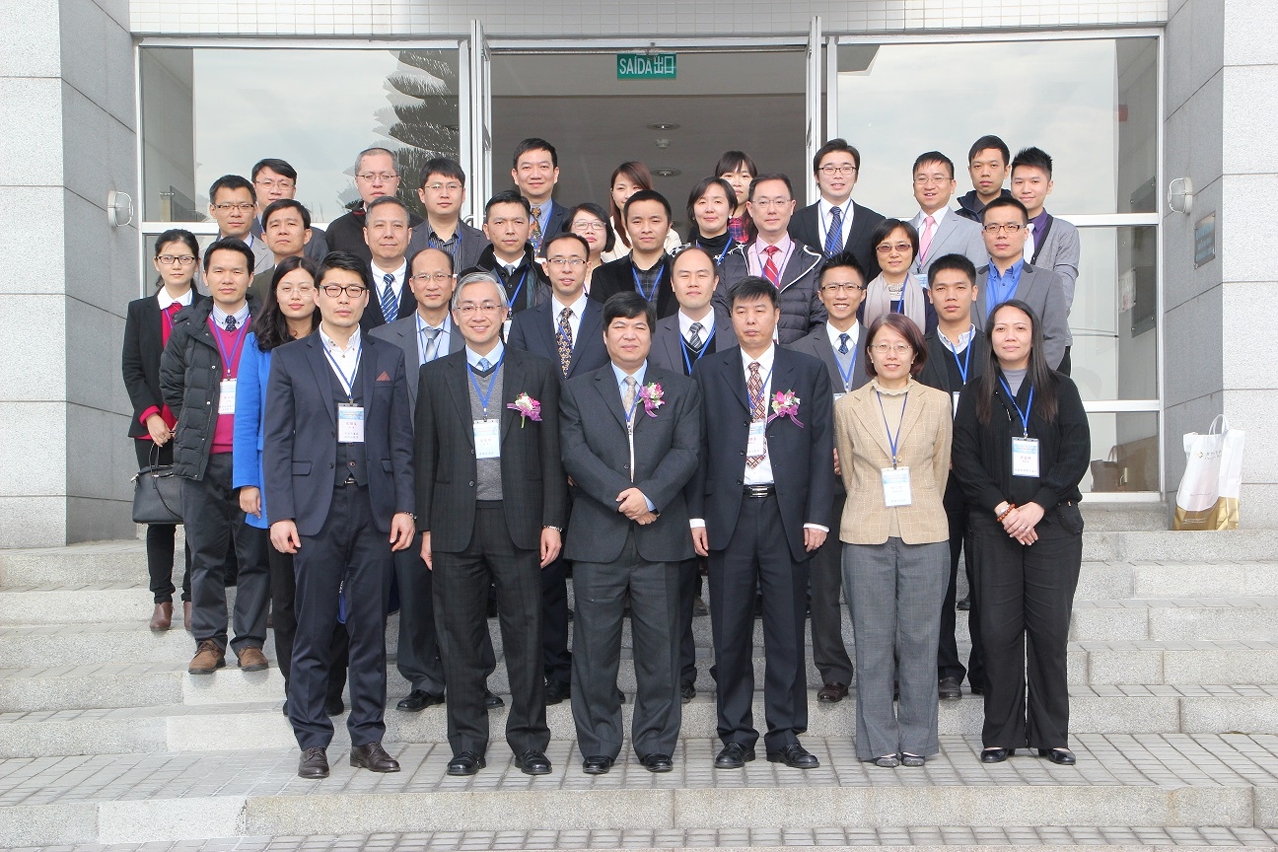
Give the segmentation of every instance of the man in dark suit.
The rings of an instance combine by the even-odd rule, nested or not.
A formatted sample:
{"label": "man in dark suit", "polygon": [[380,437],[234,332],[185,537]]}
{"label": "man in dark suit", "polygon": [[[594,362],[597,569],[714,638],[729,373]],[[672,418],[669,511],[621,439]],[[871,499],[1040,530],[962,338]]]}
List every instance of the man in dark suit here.
{"label": "man in dark suit", "polygon": [[559,169],[556,149],[546,140],[534,137],[522,140],[515,148],[511,176],[520,193],[528,202],[530,210],[529,239],[538,257],[543,255],[542,249],[547,238],[561,231],[567,212],[565,207],[554,202],[552,196],[559,177]]}
{"label": "man in dark suit", "polygon": [[[949,254],[936,259],[929,271],[929,295],[938,317],[938,327],[926,336],[927,360],[917,379],[921,383],[949,393],[953,400],[953,410],[957,412],[959,393],[967,383],[981,377],[989,356],[988,343],[973,322],[973,311],[979,297],[976,272],[970,260],[961,254]],[[974,595],[970,597],[968,623],[972,646],[967,669],[959,659],[955,634],[957,571],[960,552],[964,555],[968,588],[974,589],[974,559],[969,533],[967,505],[959,482],[952,476],[947,484],[943,500],[949,521],[951,571],[941,615],[940,641],[938,648],[938,690],[941,700],[956,700],[962,697],[961,684],[966,674],[974,695],[983,693],[982,645],[978,624],[979,605]]]}
{"label": "man in dark suit", "polygon": [[[529,240],[530,224],[530,208],[526,198],[511,190],[495,194],[486,204],[483,232],[491,242],[481,253],[476,263],[477,268],[494,273],[503,287],[511,316],[548,300],[550,288],[541,266],[537,263],[534,244]],[[468,269],[460,268],[460,274],[465,275]]]}
{"label": "man in dark suit", "polygon": [[392,577],[392,552],[408,548],[414,540],[411,418],[407,403],[405,363],[402,351],[390,343],[360,335],[360,313],[369,305],[368,267],[355,255],[333,252],[324,259],[317,280],[316,304],[322,318],[317,332],[275,350],[268,389],[263,454],[265,496],[272,514],[271,543],[281,552],[295,554],[297,622],[288,702],[290,719],[302,753],[298,775],[308,779],[328,776],[327,750],[334,729],[324,710],[333,626],[339,617],[339,596],[345,601],[349,651],[351,765],[379,772],[398,772],[399,764],[382,749],[386,687],[384,627]]}
{"label": "man in dark suit", "polygon": [[[609,362],[603,339],[602,306],[585,295],[584,287],[589,246],[580,235],[561,233],[548,237],[544,245],[546,265],[552,288],[552,299],[513,317],[508,343],[511,348],[525,350],[558,364],[564,379],[595,371]],[[571,692],[572,657],[568,649],[569,617],[567,591],[568,561],[561,557],[543,570],[543,646],[546,704],[561,703]]]}
{"label": "man in dark suit", "polygon": [[[364,224],[368,206],[379,197],[395,195],[399,188],[401,177],[399,166],[394,154],[386,148],[372,147],[359,153],[354,167],[355,185],[360,195],[360,202],[348,212],[330,223],[326,235],[329,250],[350,251],[370,263],[372,254],[364,236]],[[409,216],[409,228],[417,228],[422,222],[421,217],[414,213]]]}
{"label": "man in dark suit", "polygon": [[794,215],[789,227],[791,236],[827,258],[847,251],[855,256],[870,281],[877,276],[880,270],[871,237],[875,228],[884,218],[882,214],[857,204],[850,198],[860,172],[861,158],[858,150],[841,138],[834,138],[822,145],[814,155],[813,166],[821,196],[817,203],[807,206]]}
{"label": "man in dark suit", "polygon": [[637,292],[653,305],[659,318],[668,317],[677,311],[677,304],[670,286],[670,259],[665,250],[665,238],[669,232],[672,215],[671,206],[666,198],[654,190],[639,190],[626,201],[623,210],[623,218],[631,246],[630,254],[600,266],[594,271],[589,296],[602,304],[618,292]]}
{"label": "man in dark suit", "polygon": [[[861,266],[851,253],[840,253],[823,263],[819,280],[819,294],[828,314],[828,322],[789,346],[792,350],[814,356],[826,366],[835,400],[870,381],[860,355],[864,347],[863,330],[857,319],[857,312],[864,297],[866,284]],[[842,588],[841,543],[837,535],[830,535],[811,558],[810,615],[814,662],[824,682],[817,695],[818,702],[836,703],[847,696],[854,669],[842,638],[840,596]],[[846,496],[841,479],[836,476],[832,523],[837,525],[842,515]]]}
{"label": "man in dark suit", "polygon": [[364,218],[364,237],[372,256],[370,263],[370,279],[372,286],[369,308],[362,315],[361,328],[366,332],[370,332],[377,327],[413,315],[416,306],[408,280],[407,250],[411,236],[410,214],[404,203],[394,196],[382,196],[367,205]]}
{"label": "man in dark suit", "polygon": [[465,270],[474,265],[489,242],[481,231],[463,222],[460,217],[461,209],[466,200],[465,172],[455,160],[443,157],[430,159],[422,169],[420,185],[417,194],[427,213],[425,222],[413,230],[408,251],[410,258],[425,247],[441,249],[451,256],[454,270]]}
{"label": "man in dark suit", "polygon": [[780,314],[776,288],[764,278],[749,277],[734,285],[728,301],[740,347],[703,358],[693,376],[702,390],[705,425],[701,467],[689,493],[695,550],[709,556],[710,600],[717,681],[718,734],[724,746],[715,759],[715,768],[739,768],[754,758],[758,734],[751,719],[753,694],[752,641],[756,587],[762,587],[765,670],[766,751],[768,760],[803,769],[819,766],[817,758],[801,746],[797,736],[807,729],[807,700],[803,626],[810,557],[827,538],[834,492],[831,382],[819,360],[773,345],[773,333]]}
{"label": "man in dark suit", "polygon": [[623,611],[630,607],[637,689],[630,741],[643,766],[651,772],[670,772],[682,718],[678,682],[679,647],[675,629],[679,607],[679,563],[694,556],[683,489],[697,470],[702,428],[700,391],[691,379],[647,363],[656,309],[638,294],[614,295],[604,306],[604,338],[611,364],[566,382],[562,406],[562,450],[565,468],[577,487],[565,552],[574,562],[575,619],[572,708],[585,773],[606,774],[621,751],[623,732],[621,704],[617,686]]}
{"label": "man in dark suit", "polygon": [[559,555],[566,512],[566,480],[561,463],[558,410],[561,378],[552,362],[502,344],[500,334],[508,306],[497,276],[481,271],[462,276],[453,299],[453,320],[467,341],[465,350],[426,364],[420,371],[415,423],[418,520],[423,530],[421,556],[434,573],[435,611],[448,694],[448,736],[453,755],[447,770],[450,775],[473,775],[484,766],[489,733],[480,656],[489,585],[495,581],[505,657],[512,695],[505,732],[519,770],[538,776],[552,770],[544,752],[549,741],[540,664],[541,580],[539,572]]}

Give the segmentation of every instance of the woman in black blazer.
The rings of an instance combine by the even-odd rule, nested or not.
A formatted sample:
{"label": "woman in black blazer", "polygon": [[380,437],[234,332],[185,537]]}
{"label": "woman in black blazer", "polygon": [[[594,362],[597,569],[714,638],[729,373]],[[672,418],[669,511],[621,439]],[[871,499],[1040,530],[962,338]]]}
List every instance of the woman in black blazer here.
{"label": "woman in black blazer", "polygon": [[[128,307],[122,353],[122,374],[133,409],[128,435],[134,442],[139,468],[154,464],[168,465],[173,463],[171,437],[176,420],[162,400],[159,384],[160,359],[175,317],[182,309],[205,298],[194,291],[193,282],[199,257],[199,244],[192,232],[172,228],[160,235],[156,242],[153,263],[159,274],[159,288],[155,294],[131,302]],[[167,630],[171,625],[176,525],[152,524],[147,529],[148,568],[155,607],[150,624],[152,630]],[[190,559],[188,550],[183,583],[184,620],[190,629]]]}
{"label": "woman in black blazer", "polygon": [[1038,318],[1027,304],[1013,299],[996,308],[985,325],[991,354],[983,374],[963,388],[954,425],[953,471],[968,501],[975,567],[975,601],[985,658],[985,691],[982,762],[997,763],[1027,746],[1058,764],[1073,765],[1076,757],[1068,748],[1067,642],[1074,595],[1081,565],[1083,520],[1078,505],[1081,496],[1078,485],[1088,468],[1091,442],[1088,421],[1076,385],[1065,375],[1052,371],[1043,352],[1043,335]]}

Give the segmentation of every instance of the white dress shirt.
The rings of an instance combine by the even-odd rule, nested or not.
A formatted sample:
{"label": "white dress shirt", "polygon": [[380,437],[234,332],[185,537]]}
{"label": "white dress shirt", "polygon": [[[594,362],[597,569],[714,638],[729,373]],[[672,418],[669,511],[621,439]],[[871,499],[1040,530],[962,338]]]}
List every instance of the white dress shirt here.
{"label": "white dress shirt", "polygon": [[378,297],[375,301],[379,302],[387,288],[384,279],[385,275],[392,274],[394,279],[389,286],[397,300],[400,297],[407,274],[407,262],[401,264],[397,270],[382,270],[375,261],[370,263],[372,279]]}
{"label": "white dress shirt", "polygon": [[821,247],[825,246],[832,216],[832,210],[837,206],[841,211],[841,216],[839,244],[841,248],[846,245],[847,237],[851,227],[851,223],[854,215],[854,209],[850,195],[841,205],[834,205],[823,197],[818,200],[818,222]]}
{"label": "white dress shirt", "polygon": [[348,394],[352,396],[352,386],[355,379],[362,350],[362,340],[360,329],[356,327],[345,348],[325,333],[321,324],[319,331],[320,338],[325,349],[330,367]]}
{"label": "white dress shirt", "polygon": [[[762,393],[766,419],[770,411],[770,399],[771,377],[775,356],[776,345],[771,345],[757,358],[751,358],[745,351],[741,350],[743,376],[746,382],[748,401],[753,409],[754,400],[749,398],[750,364],[757,361],[760,366],[759,371],[763,381]],[[770,458],[764,441],[764,457],[755,467],[745,464],[744,484],[748,486],[773,484],[774,480]]]}
{"label": "white dress shirt", "polygon": [[173,304],[177,303],[184,307],[190,306],[193,299],[193,287],[189,289],[181,296],[175,299],[169,295],[166,288],[162,287],[157,291],[156,296],[159,308],[162,312],[168,310]]}
{"label": "white dress shirt", "polygon": [[698,322],[701,326],[701,338],[704,345],[714,333],[715,325],[715,315],[712,307],[707,306],[705,316],[698,319],[692,318],[681,309],[677,312],[680,333],[685,341],[691,341],[691,325]]}

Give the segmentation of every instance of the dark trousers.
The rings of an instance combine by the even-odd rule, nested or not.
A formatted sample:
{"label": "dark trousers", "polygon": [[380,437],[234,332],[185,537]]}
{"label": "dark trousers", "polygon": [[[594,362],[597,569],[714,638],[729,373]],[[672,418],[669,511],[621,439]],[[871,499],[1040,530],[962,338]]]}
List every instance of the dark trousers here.
{"label": "dark trousers", "polygon": [[560,557],[542,570],[542,647],[545,681],[550,682],[568,683],[572,676],[572,655],[568,648],[569,627],[567,590],[568,562]]}
{"label": "dark trousers", "polygon": [[679,645],[680,563],[646,562],[638,554],[632,525],[620,557],[609,564],[577,562],[574,566],[575,625],[571,701],[581,755],[618,757],[624,736],[621,704],[617,681],[621,648],[623,612],[629,601],[637,688],[630,740],[639,757],[651,754],[674,755],[681,722],[681,702],[679,692]]}
{"label": "dark trousers", "polygon": [[332,738],[333,724],[323,711],[332,668],[333,626],[337,622],[339,589],[346,600],[346,630],[349,635],[349,670],[350,712],[346,723],[354,747],[382,741],[385,731],[386,677],[385,624],[392,574],[392,561],[388,534],[375,528],[367,486],[335,487],[329,513],[317,535],[301,537],[301,546],[294,558],[296,582],[296,630],[289,687],[289,715],[300,748],[327,747]]}
{"label": "dark trousers", "polygon": [[853,681],[853,665],[844,643],[841,630],[842,610],[840,606],[840,591],[842,587],[842,543],[839,538],[838,529],[846,498],[841,492],[835,502],[832,515],[833,527],[822,546],[810,558],[810,612],[813,661],[824,682],[850,685]]}
{"label": "dark trousers", "polygon": [[[979,609],[975,593],[973,547],[970,536],[967,505],[960,486],[951,478],[947,485],[943,500],[949,523],[950,570],[945,598],[942,605],[937,666],[938,678],[954,677],[961,683],[966,675],[973,686],[981,687],[984,675],[983,653],[979,625]],[[968,628],[971,641],[971,650],[966,669],[960,660],[955,633],[956,623],[957,573],[961,553],[963,558],[970,597],[971,607],[968,614]]]}
{"label": "dark trousers", "polygon": [[[146,540],[149,584],[155,603],[171,603],[176,589],[172,580],[172,575],[175,564],[177,526],[173,524],[147,524]],[[139,440],[135,439],[134,443],[139,470],[153,464],[168,465],[173,464],[173,445],[171,440],[158,449],[158,453],[153,453],[154,443],[148,439]],[[191,601],[191,551],[188,543],[185,549],[181,601]]]}
{"label": "dark trousers", "polygon": [[489,719],[484,705],[485,677],[482,646],[488,633],[486,606],[489,584],[496,584],[498,612],[512,700],[507,715],[506,739],[515,755],[533,749],[544,751],[551,737],[546,722],[541,646],[541,582],[538,551],[517,548],[510,538],[501,501],[486,501],[478,503],[472,538],[464,550],[456,553],[434,552],[434,609],[447,688],[448,739],[454,755],[469,751],[484,755],[489,739]]}
{"label": "dark trousers", "polygon": [[[286,696],[290,680],[297,622],[295,605],[296,599],[296,575],[293,555],[282,553],[268,544],[268,561],[270,572],[273,625],[272,630],[278,666],[284,679]],[[348,635],[344,624],[334,621],[329,658],[332,662],[326,694],[327,703],[334,704],[340,701],[345,687],[349,646]]]}
{"label": "dark trousers", "polygon": [[688,685],[695,686],[697,675],[695,642],[692,625],[693,621],[695,601],[700,585],[700,563],[697,558],[679,563],[679,591],[678,618],[675,628],[679,637],[679,682],[681,686]]}
{"label": "dark trousers", "polygon": [[233,650],[263,646],[270,584],[267,562],[268,531],[247,525],[232,486],[232,462],[230,452],[210,455],[203,480],[185,479],[183,483],[183,515],[187,539],[192,555],[191,581],[193,610],[192,631],[196,641],[213,640],[222,648],[227,648],[228,622],[224,569],[228,551],[234,548],[238,564],[238,577],[234,616],[235,639],[230,643]]}
{"label": "dark trousers", "polygon": [[803,627],[809,568],[808,560],[795,564],[789,549],[776,497],[745,498],[729,547],[709,553],[709,588],[717,687],[718,735],[724,744],[735,742],[751,750],[759,738],[753,724],[752,705],[754,690],[753,657],[754,601],[757,587],[762,589],[765,666],[764,702],[767,727],[765,745],[769,753],[798,742],[797,736],[807,729],[806,668]]}
{"label": "dark trousers", "polygon": [[985,680],[983,746],[1009,748],[1050,748],[1067,746],[1069,713],[1067,667],[1067,642],[1074,595],[1081,565],[1082,536],[1062,529],[1056,508],[1051,508],[1037,526],[1038,540],[1027,548],[1009,537],[990,512],[975,510],[970,514],[976,563],[976,592],[985,657]]}

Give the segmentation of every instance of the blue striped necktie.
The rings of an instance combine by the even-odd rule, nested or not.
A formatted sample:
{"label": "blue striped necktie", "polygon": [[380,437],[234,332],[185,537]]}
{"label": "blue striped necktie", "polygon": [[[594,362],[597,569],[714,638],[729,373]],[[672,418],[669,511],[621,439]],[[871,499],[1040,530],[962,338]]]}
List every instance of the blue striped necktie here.
{"label": "blue striped necktie", "polygon": [[394,287],[395,278],[394,274],[386,273],[383,278],[384,289],[381,296],[381,310],[387,323],[394,321],[397,317],[399,299]]}
{"label": "blue striped necktie", "polygon": [[842,228],[842,211],[840,207],[836,206],[831,209],[831,217],[824,249],[824,253],[827,259],[839,253],[842,248],[841,234]]}

